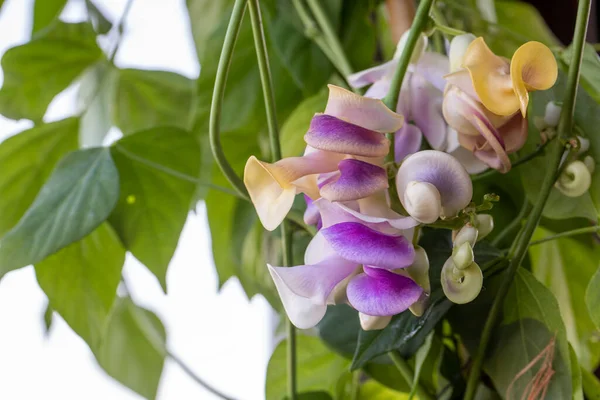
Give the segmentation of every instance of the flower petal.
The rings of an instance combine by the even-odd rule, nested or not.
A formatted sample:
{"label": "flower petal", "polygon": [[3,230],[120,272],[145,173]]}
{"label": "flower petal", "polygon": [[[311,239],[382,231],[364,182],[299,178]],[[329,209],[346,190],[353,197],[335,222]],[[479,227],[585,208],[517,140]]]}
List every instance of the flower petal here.
{"label": "flower petal", "polygon": [[469,46],[476,38],[473,34],[468,33],[466,34],[456,36],[451,40],[448,55],[449,53],[450,72],[455,72],[461,69],[463,62],[464,56]]}
{"label": "flower petal", "polygon": [[519,110],[519,99],[515,94],[512,84],[510,74],[510,65],[506,60],[494,54],[487,46],[483,38],[479,37],[470,44],[463,59],[463,67],[467,69],[470,73],[474,88],[480,100],[487,109],[496,114],[501,115],[510,115]]}
{"label": "flower petal", "polygon": [[368,129],[384,133],[397,131],[403,125],[403,117],[387,108],[383,102],[379,100],[361,96],[339,87],[332,85],[328,85],[330,92],[325,114],[331,115]]}
{"label": "flower petal", "polygon": [[470,174],[477,174],[486,170],[490,167],[480,160],[470,151],[460,146],[453,150],[450,154],[457,159],[466,170]]}
{"label": "flower petal", "polygon": [[364,95],[366,97],[376,99],[383,99],[387,94],[391,85],[391,80],[387,76],[376,82],[368,88]]}
{"label": "flower petal", "polygon": [[321,196],[331,201],[345,201],[356,200],[370,195],[384,189],[388,188],[387,173],[383,168],[366,162],[354,159],[344,159],[337,165],[341,173],[340,178],[323,186],[320,189]]}
{"label": "flower petal", "polygon": [[392,74],[396,67],[398,60],[392,60],[383,64],[352,74],[347,77],[347,80],[350,85],[355,88],[360,88],[372,84],[388,75],[388,74]]}
{"label": "flower petal", "polygon": [[381,233],[362,224],[351,222],[346,222],[337,224],[321,230],[324,236],[333,249],[342,257],[347,260],[352,261],[358,264],[367,264],[382,268],[393,269],[403,268],[411,264],[414,258],[414,249],[411,243],[404,237],[400,235],[396,236],[388,235]]}
{"label": "flower petal", "polygon": [[314,205],[314,201],[308,196],[304,194],[304,198],[306,203],[306,209],[303,218],[304,222],[308,225],[317,225],[321,219],[320,214],[318,208]]}
{"label": "flower petal", "polygon": [[442,151],[445,144],[446,128],[446,122],[442,114],[442,110],[443,94],[429,83],[425,78],[415,74],[411,81],[411,116],[415,123],[420,129],[433,149]]}
{"label": "flower petal", "polygon": [[424,290],[414,282],[410,278],[387,271],[375,268],[364,267],[365,273],[358,275],[351,280],[347,288],[347,293],[348,299],[351,305],[360,312],[366,314],[374,316],[386,316],[398,314],[406,310],[414,303],[418,300]]}
{"label": "flower petal", "polygon": [[369,157],[384,157],[389,151],[389,140],[381,133],[355,125],[330,115],[322,114],[316,114],[311,121],[310,127],[304,138],[307,144],[312,147],[317,149],[346,154]]}
{"label": "flower petal", "polygon": [[290,321],[299,329],[308,329],[317,325],[325,315],[327,308],[327,304],[315,304],[311,299],[300,296],[294,293],[279,276],[276,270],[268,264],[269,271],[276,286],[277,290]]}
{"label": "flower petal", "polygon": [[422,134],[420,129],[415,125],[408,123],[406,123],[400,130],[395,133],[395,159],[396,163],[400,163],[405,157],[416,152],[420,149],[422,142]]}
{"label": "flower petal", "polygon": [[558,76],[558,67],[554,56],[551,50],[542,43],[532,41],[524,44],[517,49],[513,55],[510,66],[510,74],[513,88],[519,100],[521,113],[525,118],[529,99],[529,91],[540,90],[546,90],[553,86]]}
{"label": "flower petal", "polygon": [[431,52],[424,52],[415,68],[414,72],[424,78],[438,90],[438,91],[443,92],[445,88],[446,82],[444,78],[449,72],[449,58],[439,53]]}
{"label": "flower petal", "polygon": [[470,203],[472,196],[472,185],[470,177],[461,164],[453,157],[448,154],[439,151],[431,150],[425,150],[414,154],[406,158],[399,168],[396,180],[397,189],[401,201],[404,201],[403,197],[407,187],[412,182],[424,182],[432,184],[436,187],[440,194],[443,216],[450,217],[455,215]]}

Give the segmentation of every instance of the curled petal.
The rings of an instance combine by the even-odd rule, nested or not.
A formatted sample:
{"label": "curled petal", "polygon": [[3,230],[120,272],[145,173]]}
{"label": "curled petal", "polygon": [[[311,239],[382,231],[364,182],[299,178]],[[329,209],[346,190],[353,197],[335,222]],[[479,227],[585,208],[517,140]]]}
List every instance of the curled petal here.
{"label": "curled petal", "polygon": [[396,67],[398,60],[392,60],[383,64],[352,74],[347,77],[347,80],[350,85],[355,88],[360,88],[372,84],[390,74],[392,74]]}
{"label": "curled petal", "polygon": [[338,179],[322,186],[320,190],[321,196],[331,201],[347,201],[359,199],[370,195],[384,189],[388,188],[387,173],[383,168],[366,162],[354,159],[346,159],[339,162],[338,167],[341,173]]}
{"label": "curled petal", "polygon": [[396,179],[397,188],[401,201],[404,201],[404,194],[409,183],[414,181],[430,183],[439,191],[442,209],[442,217],[450,217],[456,215],[459,211],[467,206],[471,200],[472,196],[472,184],[469,175],[459,162],[453,157],[443,152],[432,150],[425,150],[412,155],[406,158],[400,167]]}
{"label": "curled petal", "polygon": [[304,138],[307,144],[312,147],[317,149],[346,154],[369,157],[384,157],[389,151],[389,140],[381,133],[355,125],[330,115],[322,114],[316,114],[311,121],[310,127]]}
{"label": "curled petal", "polygon": [[407,156],[416,152],[420,149],[422,141],[422,132],[417,126],[406,122],[400,130],[395,133],[395,160],[398,164]]}
{"label": "curled petal", "polygon": [[463,63],[463,59],[467,50],[469,46],[476,38],[474,35],[468,33],[468,34],[459,35],[454,37],[450,43],[449,54],[450,72],[455,72],[461,69]]}
{"label": "curled petal", "polygon": [[473,263],[468,268],[462,269],[457,269],[450,257],[444,265],[441,272],[441,282],[444,293],[449,300],[457,304],[464,304],[470,302],[476,298],[482,289],[483,281],[483,275],[481,270],[477,264]]}
{"label": "curled petal", "polygon": [[536,90],[546,90],[553,86],[558,76],[558,67],[554,56],[549,48],[541,43],[533,41],[524,44],[517,49],[513,55],[510,66],[510,74],[513,88],[519,100],[521,113],[525,118],[529,100],[529,96],[528,92]]}
{"label": "curled petal", "polygon": [[385,328],[391,321],[391,316],[375,316],[369,315],[359,312],[359,317],[361,328],[365,331],[376,330],[380,330]]}
{"label": "curled petal", "polygon": [[325,113],[347,121],[353,124],[361,126],[368,129],[384,133],[397,131],[403,125],[403,117],[387,108],[381,100],[360,96],[345,89],[332,85],[328,85],[329,89],[329,97]]}
{"label": "curled petal", "polygon": [[556,188],[565,195],[569,197],[579,197],[589,190],[591,183],[591,174],[588,168],[584,162],[577,160],[567,165],[563,172],[557,181],[555,185]]}
{"label": "curled petal", "polygon": [[347,289],[347,293],[348,299],[351,305],[360,312],[374,316],[388,316],[397,314],[403,312],[419,299],[424,290],[409,278],[389,271],[364,266],[365,273],[358,275],[349,282]]}
{"label": "curled petal", "polygon": [[446,131],[446,124],[442,112],[442,105],[443,97],[442,92],[435,88],[421,76],[414,74],[411,83],[411,116],[415,123],[420,129],[433,149],[438,150],[442,150],[445,143]]}
{"label": "curled petal", "polygon": [[427,224],[435,222],[442,214],[441,196],[435,185],[426,182],[410,181],[403,192],[403,199],[402,203],[409,215],[421,222]]}
{"label": "curled petal", "polygon": [[400,235],[396,236],[388,235],[381,233],[362,224],[351,222],[347,222],[337,224],[321,230],[326,240],[336,252],[340,256],[347,260],[352,261],[358,264],[366,264],[375,266],[380,268],[393,269],[403,268],[411,264],[413,261],[415,253],[412,245],[405,237]]}
{"label": "curled petal", "polygon": [[513,89],[510,73],[510,66],[508,61],[494,54],[488,47],[482,37],[479,37],[469,45],[463,59],[463,67],[467,69],[470,73],[474,88],[480,100],[487,109],[496,114],[501,115],[511,115],[519,110],[519,100]]}

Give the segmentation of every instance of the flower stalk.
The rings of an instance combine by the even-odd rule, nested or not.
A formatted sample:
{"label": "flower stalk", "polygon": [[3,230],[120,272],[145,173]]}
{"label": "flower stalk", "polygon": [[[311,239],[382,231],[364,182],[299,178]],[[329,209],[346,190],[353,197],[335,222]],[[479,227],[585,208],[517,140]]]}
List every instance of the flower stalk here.
{"label": "flower stalk", "polygon": [[556,175],[564,149],[560,139],[565,139],[573,130],[573,119],[584,46],[591,6],[591,0],[579,0],[578,9],[573,45],[573,51],[567,79],[567,85],[558,127],[558,139],[552,143],[548,159],[548,168],[540,190],[539,196],[525,225],[521,230],[517,240],[509,253],[510,264],[504,274],[504,278],[492,305],[482,333],[478,349],[474,357],[466,389],[464,400],[473,400],[478,386],[483,362],[493,330],[496,325],[504,300],[513,281],[516,273],[525,256],[529,246],[531,238],[539,222],[544,208],[556,179]]}

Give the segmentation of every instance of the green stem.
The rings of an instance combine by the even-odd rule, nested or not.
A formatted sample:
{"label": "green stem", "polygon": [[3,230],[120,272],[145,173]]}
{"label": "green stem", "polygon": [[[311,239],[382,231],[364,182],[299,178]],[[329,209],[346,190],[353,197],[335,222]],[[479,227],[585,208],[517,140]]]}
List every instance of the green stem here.
{"label": "green stem", "polygon": [[593,226],[591,227],[581,228],[563,232],[543,238],[535,241],[531,241],[529,244],[530,247],[536,245],[561,238],[579,235],[600,232],[600,226]]}
{"label": "green stem", "polygon": [[457,36],[462,35],[467,33],[467,32],[444,25],[440,24],[436,22],[435,26],[436,30],[437,30],[446,35],[453,36]]}
{"label": "green stem", "polygon": [[[257,57],[264,99],[272,157],[274,162],[281,159],[281,151],[272,80],[267,52],[267,48],[262,21],[259,0],[249,0],[248,2],[253,34]],[[295,328],[289,320],[287,326],[288,335],[287,348],[288,376],[288,396],[290,400],[296,400],[296,353]],[[280,227],[283,251],[283,266],[292,266],[292,245],[291,230],[287,221],[283,221]]]}
{"label": "green stem", "polygon": [[579,0],[577,17],[574,37],[572,58],[569,69],[563,106],[558,127],[558,139],[554,142],[549,155],[547,164],[548,168],[540,190],[538,198],[529,217],[509,255],[510,262],[498,291],[495,297],[483,330],[478,348],[474,358],[467,384],[464,400],[473,400],[478,386],[482,365],[492,333],[496,324],[506,296],[519,267],[525,256],[532,236],[539,222],[544,207],[554,184],[556,175],[564,148],[560,139],[568,137],[572,131],[574,110],[584,46],[591,6],[591,0]]}
{"label": "green stem", "polygon": [[[388,354],[392,360],[396,367],[404,378],[410,388],[414,384],[414,374],[411,368],[401,355],[396,351],[390,351]],[[418,396],[420,400],[432,400],[434,399],[429,393],[424,390],[417,381],[416,391]]]}
{"label": "green stem", "polygon": [[114,60],[117,54],[118,50],[120,46],[122,37],[121,32],[123,28],[125,20],[126,20],[129,13],[133,4],[133,0],[128,0],[125,6],[122,14],[117,24],[115,24],[111,30],[114,29],[118,31],[119,35],[117,36],[117,40],[108,58],[110,63],[114,63]]}
{"label": "green stem", "polygon": [[335,31],[321,5],[321,0],[307,0],[308,5],[312,12],[320,27],[325,39],[329,46],[332,52],[335,56],[341,73],[346,77],[352,74],[353,70],[347,58],[343,48]]}
{"label": "green stem", "polygon": [[213,92],[210,112],[209,127],[209,137],[211,149],[216,162],[219,167],[226,178],[240,196],[245,199],[249,198],[247,191],[242,180],[236,173],[228,162],[223,151],[220,139],[220,122],[226,81],[235,45],[242,21],[246,5],[246,0],[236,0],[233,9],[226,33],[218,65]]}
{"label": "green stem", "polygon": [[[419,4],[414,20],[409,32],[406,44],[398,61],[398,64],[393,76],[388,93],[383,100],[389,109],[395,112],[396,110],[401,87],[403,80],[408,68],[412,54],[421,34],[426,27],[429,19],[429,12],[435,0],[422,0]],[[386,158],[386,162],[394,162],[394,132],[387,135],[390,142],[390,150]]]}

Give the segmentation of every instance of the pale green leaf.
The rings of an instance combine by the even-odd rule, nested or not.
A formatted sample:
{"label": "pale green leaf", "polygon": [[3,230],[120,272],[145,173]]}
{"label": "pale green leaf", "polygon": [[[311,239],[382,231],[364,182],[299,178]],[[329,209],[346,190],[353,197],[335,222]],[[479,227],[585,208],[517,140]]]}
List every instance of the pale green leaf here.
{"label": "pale green leaf", "polygon": [[159,126],[172,126],[187,129],[191,126],[192,108],[194,104],[193,99],[195,95],[195,81],[178,74],[166,71],[130,69],[124,69],[119,71],[116,102],[114,102],[114,122],[125,135]]}
{"label": "pale green leaf", "polygon": [[88,343],[92,348],[96,348],[101,342],[107,318],[115,299],[117,287],[121,277],[121,271],[125,257],[125,250],[120,242],[118,237],[109,224],[103,223],[95,230],[81,240],[73,243],[35,265],[36,274],[39,285],[48,297],[51,308],[58,312],[72,329]]}
{"label": "pale green leaf", "polygon": [[156,315],[149,311],[136,306],[129,298],[117,298],[110,313],[106,328],[105,339],[94,353],[99,364],[109,375],[126,386],[148,399],[155,399],[164,363],[166,352],[166,333],[162,324]]}
{"label": "pale green leaf", "polygon": [[112,27],[112,23],[102,11],[95,5],[93,1],[89,0],[85,0],[85,4],[88,12],[88,15],[96,31],[100,34],[105,34],[109,32]]}
{"label": "pale green leaf", "polygon": [[594,373],[587,370],[581,367],[582,380],[583,390],[585,395],[588,400],[600,400],[600,382],[599,378],[594,375]]}
{"label": "pale green leaf", "polygon": [[[349,361],[334,353],[326,347],[319,338],[299,335],[297,339],[297,375],[299,392],[318,391],[323,391],[334,394],[338,382],[342,377],[349,374]],[[287,371],[286,364],[286,343],[284,339],[276,348],[270,359],[267,371],[266,390],[266,400],[281,400],[286,394]]]}
{"label": "pale green leaf", "polygon": [[387,387],[382,385],[375,381],[371,380],[366,382],[360,387],[358,399],[361,400],[409,400],[409,394],[397,392]]}
{"label": "pale green leaf", "polygon": [[177,128],[168,128],[164,127],[142,131],[123,138],[114,144],[111,150],[120,178],[120,193],[117,205],[109,219],[125,246],[132,254],[152,271],[166,292],[166,274],[169,263],[173,255],[186,219],[196,186],[194,176],[198,173],[200,164],[200,148],[195,138],[188,133]]}
{"label": "pale green leaf", "polygon": [[582,376],[581,369],[577,355],[571,344],[569,344],[569,348],[571,371],[572,376],[573,392],[573,400],[584,400],[583,390],[582,383]]}
{"label": "pale green leaf", "polygon": [[0,168],[3,172],[0,177],[0,236],[2,236],[16,224],[34,200],[38,192],[60,159],[67,153],[77,148],[77,135],[79,120],[74,117],[63,120],[34,127],[9,138],[0,144]]}
{"label": "pale green leaf", "polygon": [[119,184],[118,172],[111,157],[109,149],[97,148],[72,152],[61,161],[41,190],[31,206],[15,226],[0,241],[0,271],[2,275],[12,270],[37,263],[66,246],[88,235],[106,219],[114,207],[118,198]]}
{"label": "pale green leaf", "polygon": [[33,13],[32,36],[43,30],[53,23],[59,16],[66,4],[68,0],[35,0],[34,4]]}
{"label": "pale green leaf", "polygon": [[0,92],[0,113],[9,118],[16,119],[26,118],[37,121],[41,120],[49,104],[56,95],[70,85],[85,69],[99,60],[103,55],[97,44],[94,30],[89,23],[65,23],[58,20],[51,28],[28,43],[7,50],[3,57],[1,62],[4,75],[4,82]]}
{"label": "pale green leaf", "polygon": [[196,45],[196,51],[199,59],[203,59],[206,46],[208,40],[224,18],[229,16],[231,12],[233,1],[229,0],[221,0],[217,1],[211,0],[186,0],[189,19],[194,41]]}
{"label": "pale green leaf", "polygon": [[311,97],[306,99],[299,104],[282,126],[280,136],[282,152],[283,157],[301,156],[306,148],[304,137],[308,129],[311,120],[315,114],[324,110],[328,99],[328,92],[324,90]]}
{"label": "pale green leaf", "polygon": [[585,301],[590,315],[597,329],[600,329],[600,268],[598,268],[590,280],[585,292]]}
{"label": "pale green leaf", "polygon": [[[587,43],[584,48],[584,52],[580,72],[581,73],[580,80],[580,84],[584,87],[587,92],[596,102],[600,102],[600,59],[595,49]],[[566,65],[570,65],[572,58],[572,44],[561,54],[561,59]]]}

